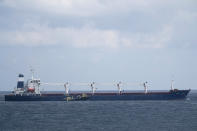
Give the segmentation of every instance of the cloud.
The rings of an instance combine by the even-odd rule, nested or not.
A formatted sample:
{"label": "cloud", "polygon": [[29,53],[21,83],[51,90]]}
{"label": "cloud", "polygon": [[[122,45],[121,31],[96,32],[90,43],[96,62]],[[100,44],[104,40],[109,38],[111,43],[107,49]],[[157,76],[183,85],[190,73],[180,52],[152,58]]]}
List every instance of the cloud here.
{"label": "cloud", "polygon": [[173,26],[174,33],[171,40],[169,44],[170,47],[187,48],[193,48],[197,47],[196,44],[197,43],[196,36],[196,26],[197,16],[197,12],[194,12],[186,10],[178,10],[173,18],[169,23],[171,26],[172,28]]}
{"label": "cloud", "polygon": [[148,12],[147,8],[152,9],[152,7],[156,7],[164,2],[157,2],[157,0],[148,0],[150,1],[142,0],[116,0],[110,1],[112,0],[49,0],[16,0],[18,1],[10,0],[3,0],[3,5],[6,6],[17,9],[18,10],[32,11],[42,13],[46,13],[53,14],[57,15],[57,14],[61,15],[88,16],[100,15],[111,14],[116,12],[118,13],[122,12],[123,13],[131,11],[143,11]]}
{"label": "cloud", "polygon": [[103,30],[95,29],[87,27],[79,28],[80,29],[75,28],[67,27],[69,28],[62,27],[64,28],[51,28],[47,26],[36,25],[32,25],[30,24],[28,28],[27,24],[24,29],[15,31],[0,32],[0,37],[1,43],[6,43],[10,45],[19,45],[30,46],[51,45],[69,45],[80,48],[81,47],[85,48],[88,47],[105,47],[116,48],[118,43],[117,39],[118,35],[116,31],[110,30]]}
{"label": "cloud", "polygon": [[146,32],[148,33],[140,32],[128,34],[130,35],[126,37],[123,36],[121,39],[121,44],[123,44],[123,46],[130,48],[163,48],[168,47],[168,42],[172,40],[171,39],[173,35],[174,31],[173,29],[170,25],[166,25],[162,27],[162,29],[157,32]]}
{"label": "cloud", "polygon": [[136,34],[128,33],[126,34],[117,30],[104,30],[98,29],[93,27],[85,26],[81,28],[66,27],[52,28],[48,26],[44,25],[38,25],[29,24],[25,25],[23,29],[15,31],[0,32],[0,38],[1,44],[16,45],[32,46],[53,45],[65,45],[74,47],[79,48],[90,48],[94,47],[107,48],[111,48],[115,49],[119,47],[140,48],[163,48],[170,39],[170,38],[172,31],[170,27],[164,27],[160,33],[134,33]]}
{"label": "cloud", "polygon": [[[0,5],[7,9],[9,15],[7,20],[5,15],[3,18],[4,23],[14,24],[17,27],[6,29],[0,29],[0,45],[16,45],[33,46],[62,45],[71,46],[77,48],[111,48],[115,49],[123,47],[126,48],[162,48],[174,46],[179,47],[192,47],[196,42],[195,30],[197,17],[195,9],[192,7],[193,3],[191,2],[182,2],[179,4],[174,4],[178,1],[161,1],[151,0],[147,2],[146,0],[112,0],[50,0],[52,1],[44,0],[4,0],[0,2]],[[9,12],[10,7],[14,9],[15,13],[11,16]],[[14,23],[15,17],[19,22]],[[37,18],[32,16],[40,16]],[[28,23],[29,20],[33,23]]]}

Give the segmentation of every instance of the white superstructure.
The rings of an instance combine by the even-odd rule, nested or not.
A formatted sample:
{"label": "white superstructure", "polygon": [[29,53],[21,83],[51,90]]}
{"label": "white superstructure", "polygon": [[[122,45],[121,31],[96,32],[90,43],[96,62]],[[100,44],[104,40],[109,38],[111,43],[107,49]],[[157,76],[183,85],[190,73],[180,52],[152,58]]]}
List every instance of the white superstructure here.
{"label": "white superstructure", "polygon": [[33,75],[33,70],[31,70],[32,72],[32,78],[28,80],[27,81],[25,84],[24,80],[24,76],[23,74],[19,74],[18,79],[17,86],[14,91],[14,94],[22,94],[20,95],[25,94],[40,94],[40,86],[39,88],[40,84],[40,79],[35,79]]}

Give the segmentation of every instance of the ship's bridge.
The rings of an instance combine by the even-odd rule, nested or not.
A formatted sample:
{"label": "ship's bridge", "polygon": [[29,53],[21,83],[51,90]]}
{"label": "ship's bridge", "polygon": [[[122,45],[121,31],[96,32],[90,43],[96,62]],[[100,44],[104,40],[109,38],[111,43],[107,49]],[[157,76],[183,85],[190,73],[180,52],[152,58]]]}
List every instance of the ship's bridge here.
{"label": "ship's bridge", "polygon": [[32,79],[34,80],[30,80],[30,83],[40,83],[40,79]]}

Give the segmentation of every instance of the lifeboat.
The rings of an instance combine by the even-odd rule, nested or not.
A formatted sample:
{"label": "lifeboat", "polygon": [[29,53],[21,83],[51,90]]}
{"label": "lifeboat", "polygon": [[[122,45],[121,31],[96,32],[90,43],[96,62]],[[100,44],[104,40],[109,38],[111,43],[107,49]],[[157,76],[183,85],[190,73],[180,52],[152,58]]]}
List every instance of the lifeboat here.
{"label": "lifeboat", "polygon": [[28,92],[34,93],[35,92],[35,88],[28,88]]}

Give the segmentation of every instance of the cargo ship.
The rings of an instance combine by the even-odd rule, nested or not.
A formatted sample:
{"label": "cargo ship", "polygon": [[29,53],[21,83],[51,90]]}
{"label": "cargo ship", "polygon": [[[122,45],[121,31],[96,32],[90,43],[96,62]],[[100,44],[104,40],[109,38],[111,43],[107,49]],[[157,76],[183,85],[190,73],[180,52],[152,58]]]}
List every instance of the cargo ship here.
{"label": "cargo ship", "polygon": [[[87,101],[85,100],[94,101],[99,101],[110,100],[108,101],[117,100],[170,100],[185,99],[190,91],[190,89],[184,90],[173,89],[173,82],[172,80],[171,89],[168,91],[159,91],[155,92],[151,91],[148,91],[147,85],[147,81],[141,84],[144,88],[144,92],[133,92],[123,91],[120,87],[124,84],[121,82],[115,83],[111,83],[116,86],[118,90],[115,92],[96,92],[96,90],[95,85],[98,84],[94,82],[90,83],[67,83],[69,82],[63,83],[44,83],[39,80],[41,79],[35,79],[32,72],[32,78],[28,80],[25,84],[24,79],[24,75],[19,73],[18,78],[17,86],[12,93],[12,94],[5,95],[5,101]],[[41,93],[40,88],[41,85],[46,85],[63,86],[65,89],[65,93]],[[69,86],[73,85],[78,85],[78,86],[83,85],[88,86],[92,89],[91,90],[90,92],[69,92]],[[109,83],[106,83],[102,85],[109,85]]]}

